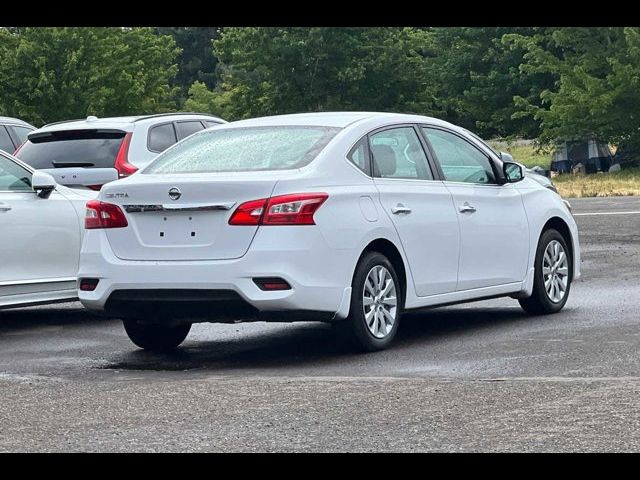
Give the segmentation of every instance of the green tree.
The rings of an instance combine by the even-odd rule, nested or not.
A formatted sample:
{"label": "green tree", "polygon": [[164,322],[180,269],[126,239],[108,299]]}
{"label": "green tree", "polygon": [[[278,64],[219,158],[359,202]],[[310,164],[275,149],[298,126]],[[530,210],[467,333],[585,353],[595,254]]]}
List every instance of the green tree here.
{"label": "green tree", "polygon": [[529,115],[521,115],[513,98],[523,98],[540,103],[540,91],[553,83],[552,76],[544,72],[519,71],[526,51],[524,47],[506,43],[503,38],[507,35],[518,35],[524,39],[533,34],[535,29],[518,27],[438,27],[433,30],[435,56],[431,60],[431,69],[436,73],[437,103],[445,118],[488,137],[517,135],[532,138],[538,135],[538,122]]}
{"label": "green tree", "polygon": [[216,84],[216,67],[218,62],[217,58],[213,53],[212,42],[220,36],[221,27],[158,27],[157,30],[159,35],[171,35],[182,52],[177,59],[178,67],[178,72],[175,78],[175,83],[180,89],[179,104],[183,104],[187,97],[189,89],[194,82],[202,83],[212,90]]}
{"label": "green tree", "polygon": [[306,111],[351,110],[392,110],[428,113],[433,111],[430,75],[425,59],[430,50],[430,35],[428,31],[412,28],[396,28],[294,27],[286,28],[265,27],[225,28],[220,37],[214,41],[214,53],[219,60],[219,81],[215,90],[207,92],[195,84],[190,91],[191,99],[187,104],[190,108],[207,105],[218,110],[212,112],[228,119]]}
{"label": "green tree", "polygon": [[170,36],[157,36],[152,28],[85,27],[63,28],[26,27],[16,30],[0,29],[0,109],[3,114],[20,117],[37,125],[48,122],[73,118],[82,118],[88,115],[108,116],[128,114],[151,113],[175,109],[175,90],[169,85],[178,70],[174,62],[179,50]]}
{"label": "green tree", "polygon": [[571,140],[593,137],[601,141],[615,143],[623,142],[640,148],[640,49],[640,28],[636,27],[573,27],[571,28],[545,29],[532,36],[525,37],[513,35],[510,41],[527,49],[522,67],[522,71],[554,75],[552,86],[540,92],[541,105],[536,105],[525,99],[519,99],[519,105],[523,115],[530,115],[541,124],[540,140],[545,143],[552,143],[559,140]]}

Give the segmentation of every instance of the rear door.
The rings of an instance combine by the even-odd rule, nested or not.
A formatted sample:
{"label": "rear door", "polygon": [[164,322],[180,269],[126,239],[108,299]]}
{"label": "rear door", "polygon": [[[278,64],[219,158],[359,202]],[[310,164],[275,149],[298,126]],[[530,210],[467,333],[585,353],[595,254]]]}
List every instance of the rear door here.
{"label": "rear door", "polygon": [[450,193],[441,181],[435,180],[417,129],[412,124],[381,129],[369,135],[370,148],[373,160],[373,174],[383,208],[393,223],[398,233],[408,260],[417,295],[426,296],[456,291],[459,250],[459,228]]}
{"label": "rear door", "polygon": [[441,168],[447,189],[451,192],[460,226],[460,258],[457,290],[465,290],[524,281],[528,263],[529,241],[529,228],[520,193],[512,184],[498,185],[495,169],[488,155],[457,133],[445,129],[425,126],[421,127]]}

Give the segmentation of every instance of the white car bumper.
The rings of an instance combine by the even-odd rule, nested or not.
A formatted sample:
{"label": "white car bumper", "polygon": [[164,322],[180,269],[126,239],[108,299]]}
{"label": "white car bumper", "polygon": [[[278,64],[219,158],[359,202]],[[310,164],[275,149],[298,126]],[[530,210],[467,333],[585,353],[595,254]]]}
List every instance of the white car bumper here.
{"label": "white car bumper", "polygon": [[[95,278],[100,279],[94,291],[79,291],[79,299],[87,309],[109,313],[109,300],[114,292],[123,291],[192,290],[211,291],[234,291],[247,303],[261,312],[305,311],[310,312],[325,312],[328,319],[345,318],[348,314],[351,278],[357,257],[353,250],[330,248],[317,230],[300,227],[259,228],[248,252],[241,258],[227,260],[205,261],[139,261],[123,260],[115,256],[103,230],[90,230],[86,232],[81,255],[78,279]],[[258,277],[281,277],[291,285],[291,290],[273,291],[262,291],[253,280]],[[288,235],[284,230],[290,228],[296,229],[295,235]],[[211,321],[216,321],[215,312],[211,312]],[[283,315],[282,321],[289,320]]]}

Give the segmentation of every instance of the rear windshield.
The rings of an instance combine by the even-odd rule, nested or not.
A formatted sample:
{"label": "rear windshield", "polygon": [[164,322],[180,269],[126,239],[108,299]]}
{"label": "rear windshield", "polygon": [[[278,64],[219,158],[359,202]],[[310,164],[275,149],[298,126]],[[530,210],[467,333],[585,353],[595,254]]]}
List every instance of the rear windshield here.
{"label": "rear windshield", "polygon": [[271,127],[256,127],[210,130],[195,135],[179,143],[156,158],[142,173],[202,173],[283,170],[300,168],[310,163],[340,130],[339,128],[298,126],[275,126]]}
{"label": "rear windshield", "polygon": [[66,131],[39,133],[31,136],[18,152],[16,156],[35,169],[75,167],[113,168],[118,151],[125,135],[125,131],[115,130],[71,130]]}

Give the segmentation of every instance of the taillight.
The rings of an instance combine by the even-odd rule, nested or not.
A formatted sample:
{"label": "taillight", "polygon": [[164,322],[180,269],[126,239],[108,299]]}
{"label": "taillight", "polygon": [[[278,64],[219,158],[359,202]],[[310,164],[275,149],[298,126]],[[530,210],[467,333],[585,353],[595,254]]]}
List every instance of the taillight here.
{"label": "taillight", "polygon": [[259,225],[267,199],[260,199],[247,202],[244,203],[239,206],[232,215],[229,220],[229,225]]}
{"label": "taillight", "polygon": [[325,193],[301,193],[277,196],[266,199],[254,200],[241,204],[232,215],[229,221],[229,225],[315,225],[314,214],[329,196]]}
{"label": "taillight", "polygon": [[117,154],[114,166],[118,172],[119,178],[123,178],[128,176],[136,172],[138,168],[128,162],[128,154],[130,142],[132,137],[132,133],[128,132],[124,137]]}
{"label": "taillight", "polygon": [[116,205],[95,200],[92,200],[86,203],[85,229],[93,229],[120,228],[127,227],[128,223],[123,211]]}

